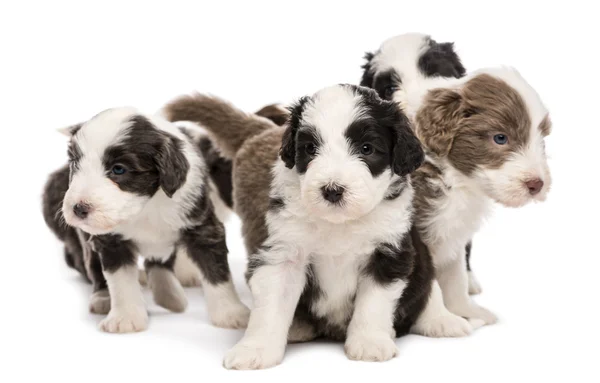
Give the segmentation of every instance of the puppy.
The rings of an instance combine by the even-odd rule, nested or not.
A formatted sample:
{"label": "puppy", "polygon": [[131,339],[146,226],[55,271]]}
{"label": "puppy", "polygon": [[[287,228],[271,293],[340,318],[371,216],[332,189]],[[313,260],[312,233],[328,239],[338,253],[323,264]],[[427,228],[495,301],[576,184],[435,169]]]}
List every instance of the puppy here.
{"label": "puppy", "polygon": [[[416,225],[432,255],[438,281],[442,289],[445,303],[452,313],[471,319],[479,319],[488,324],[496,322],[496,316],[470,299],[468,293],[467,259],[471,249],[467,244],[488,214],[492,200],[509,207],[519,207],[531,201],[544,201],[550,188],[551,179],[544,147],[544,138],[550,133],[551,125],[548,113],[538,95],[516,70],[509,68],[484,69],[463,77],[460,62],[452,55],[451,45],[437,44],[426,35],[408,34],[390,39],[371,57],[365,71],[364,79],[372,79],[372,85],[400,106],[413,121],[417,135],[425,146],[427,154],[425,164],[414,174]],[[434,76],[422,67],[423,58],[433,49],[450,58],[442,69],[442,76]]]}
{"label": "puppy", "polygon": [[[207,169],[200,151],[191,138],[172,124],[160,118],[142,115],[133,108],[117,108],[102,112],[87,122],[65,129],[71,136],[69,147],[69,174],[62,169],[52,177],[46,190],[45,205],[46,220],[65,242],[67,258],[79,250],[76,239],[79,238],[84,260],[90,257],[93,268],[89,270],[95,291],[92,297],[92,312],[99,305],[93,300],[110,298],[110,304],[102,304],[102,309],[110,308],[108,315],[99,325],[102,330],[110,332],[127,332],[144,330],[147,326],[148,318],[138,279],[137,256],[143,255],[149,283],[157,303],[175,311],[182,311],[186,304],[184,292],[173,273],[175,257],[189,257],[201,271],[201,279],[211,319],[216,326],[239,328],[246,326],[249,311],[240,301],[234,289],[227,261],[227,250],[223,225],[216,216],[207,191]],[[62,207],[52,220],[47,215],[56,210],[62,196]],[[60,229],[62,218],[68,226]]]}
{"label": "puppy", "polygon": [[[403,43],[413,34],[406,34],[389,39],[385,46],[387,51],[383,53],[379,51],[375,53],[365,53],[366,63],[362,66],[363,74],[360,85],[375,89],[381,98],[392,101],[395,93],[402,85],[401,76],[405,82],[417,81],[421,78],[431,79],[436,77],[457,78],[462,77],[467,73],[458,54],[454,51],[454,43],[439,43],[427,36],[415,35],[415,40],[419,41],[418,50]],[[470,240],[465,248],[467,269],[469,278],[469,294],[478,294],[482,291],[481,286],[471,269],[470,259],[472,244]],[[394,68],[394,63],[407,62],[412,63],[407,65],[396,65],[396,68],[400,66],[411,69],[401,75]],[[419,71],[414,71],[415,67]]]}
{"label": "puppy", "polygon": [[410,127],[407,119],[393,103],[380,99],[373,90],[350,85],[340,85],[323,89],[310,97],[305,97],[290,107],[291,115],[285,127],[279,127],[267,119],[243,113],[224,101],[201,95],[185,96],[165,106],[165,114],[169,120],[189,120],[197,122],[211,132],[222,154],[233,159],[234,208],[242,219],[245,241],[250,254],[248,277],[255,304],[245,336],[225,357],[224,367],[234,369],[255,369],[273,366],[281,362],[287,342],[308,341],[320,336],[345,341],[345,352],[350,359],[380,361],[394,357],[397,351],[393,338],[411,331],[419,333],[438,331],[439,336],[445,328],[459,329],[459,336],[470,331],[469,322],[450,313],[440,316],[444,308],[440,289],[433,277],[431,258],[415,230],[410,231],[413,191],[410,174],[423,162],[423,152]]}

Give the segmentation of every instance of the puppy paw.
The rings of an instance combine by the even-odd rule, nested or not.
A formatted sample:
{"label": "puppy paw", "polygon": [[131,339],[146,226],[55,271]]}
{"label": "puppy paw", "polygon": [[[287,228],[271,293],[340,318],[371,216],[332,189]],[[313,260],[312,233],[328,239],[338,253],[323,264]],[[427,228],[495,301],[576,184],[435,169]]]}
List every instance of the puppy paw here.
{"label": "puppy paw", "polygon": [[223,363],[223,366],[228,369],[244,370],[263,369],[275,366],[281,363],[284,355],[285,348],[274,346],[267,346],[254,344],[253,342],[245,342],[243,341],[239,343],[226,353]]}
{"label": "puppy paw", "polygon": [[99,290],[93,293],[90,298],[89,309],[91,313],[105,315],[109,313],[111,305],[110,302],[110,298],[108,290],[104,289],[103,290]]}
{"label": "puppy paw", "polygon": [[99,323],[99,328],[103,331],[113,333],[126,333],[143,331],[147,329],[148,323],[148,316],[144,307],[136,310],[124,312],[124,311],[111,310],[107,317]]}
{"label": "puppy paw", "polygon": [[153,289],[154,300],[156,304],[173,312],[179,313],[184,312],[187,307],[188,303],[187,299],[183,290],[181,287],[177,288],[169,288],[169,286],[164,286],[160,288]]}
{"label": "puppy paw", "polygon": [[311,324],[304,321],[298,320],[295,319],[292,324],[288,332],[288,343],[296,343],[307,342],[312,340],[316,338],[318,334],[315,327]]}
{"label": "puppy paw", "polygon": [[349,335],[345,343],[344,349],[348,358],[353,360],[368,361],[387,361],[397,356],[398,352],[395,342],[389,334],[382,332],[375,332],[373,333],[363,333],[359,335]]}
{"label": "puppy paw", "polygon": [[449,308],[450,311],[469,320],[474,326],[478,323],[480,325],[482,321],[485,325],[489,325],[497,323],[497,316],[493,313],[487,309],[480,306],[472,302],[468,307],[462,308]]}
{"label": "puppy paw", "polygon": [[176,270],[175,274],[180,283],[184,287],[201,287],[202,285],[200,275],[199,273],[192,270],[183,272]]}
{"label": "puppy paw", "polygon": [[482,290],[481,285],[472,271],[468,271],[468,282],[469,294],[472,295],[476,295],[481,294]]}
{"label": "puppy paw", "polygon": [[473,331],[473,327],[471,323],[465,319],[449,312],[447,314],[437,317],[424,320],[418,320],[416,324],[412,327],[411,332],[417,334],[429,337],[461,337],[469,335]]}
{"label": "puppy paw", "polygon": [[250,310],[245,305],[240,302],[233,301],[228,303],[223,302],[223,304],[214,309],[210,314],[212,324],[218,327],[234,329],[242,329],[247,327],[250,314]]}

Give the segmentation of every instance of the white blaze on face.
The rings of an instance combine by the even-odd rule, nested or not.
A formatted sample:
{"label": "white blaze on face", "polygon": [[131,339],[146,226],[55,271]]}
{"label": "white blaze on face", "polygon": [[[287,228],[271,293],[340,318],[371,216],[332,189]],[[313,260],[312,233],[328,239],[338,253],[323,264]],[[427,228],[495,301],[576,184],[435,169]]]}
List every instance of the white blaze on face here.
{"label": "white blaze on face", "polygon": [[[120,108],[103,112],[82,126],[80,130],[72,139],[79,149],[81,156],[76,169],[72,169],[72,178],[63,202],[63,214],[68,225],[77,227],[91,234],[104,234],[110,232],[123,221],[141,211],[148,198],[123,191],[112,181],[107,176],[107,172],[111,170],[106,168],[103,160],[104,152],[108,147],[124,137],[124,132],[128,126],[127,120],[138,112],[131,108]],[[89,208],[89,212],[86,218],[78,218],[73,209],[78,204],[86,204]]]}
{"label": "white blaze on face", "polygon": [[[372,176],[366,164],[353,154],[345,133],[347,128],[355,121],[361,118],[366,111],[357,104],[361,98],[345,87],[335,86],[322,90],[313,97],[313,102],[307,106],[303,113],[302,124],[315,127],[321,140],[315,156],[309,164],[306,173],[300,175],[300,189],[302,202],[311,214],[334,223],[340,223],[359,218],[372,210],[383,198],[390,183],[391,175],[390,170],[386,170],[376,178]],[[344,188],[343,197],[339,204],[332,204],[323,197],[322,187],[335,184]]]}

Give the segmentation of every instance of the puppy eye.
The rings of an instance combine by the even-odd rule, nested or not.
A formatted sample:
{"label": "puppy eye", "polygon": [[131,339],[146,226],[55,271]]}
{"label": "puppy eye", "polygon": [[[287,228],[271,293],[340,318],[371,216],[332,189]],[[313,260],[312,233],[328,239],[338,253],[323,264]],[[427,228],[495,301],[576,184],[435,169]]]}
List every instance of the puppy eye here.
{"label": "puppy eye", "polygon": [[305,145],[305,152],[310,155],[314,155],[316,152],[316,146],[314,144],[310,143]]}
{"label": "puppy eye", "polygon": [[365,155],[369,155],[373,153],[373,146],[370,144],[366,143],[361,146],[361,154]]}
{"label": "puppy eye", "polygon": [[119,165],[114,165],[111,170],[113,174],[118,175],[123,175],[125,172],[126,174],[126,170],[123,166]]}
{"label": "puppy eye", "polygon": [[394,93],[398,88],[394,85],[388,85],[384,90],[384,98],[387,99],[391,99]]}
{"label": "puppy eye", "polygon": [[508,142],[508,138],[506,135],[502,134],[496,134],[493,138],[494,142],[499,145],[504,145]]}

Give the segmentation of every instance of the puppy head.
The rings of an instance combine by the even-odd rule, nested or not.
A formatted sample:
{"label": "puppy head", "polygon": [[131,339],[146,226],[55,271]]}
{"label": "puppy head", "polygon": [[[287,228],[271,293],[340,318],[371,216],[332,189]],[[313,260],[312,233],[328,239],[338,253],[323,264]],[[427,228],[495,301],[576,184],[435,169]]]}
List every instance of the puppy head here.
{"label": "puppy head", "polygon": [[[121,224],[126,222],[140,213],[146,204],[161,189],[168,199],[184,184],[189,166],[181,147],[181,140],[159,128],[148,118],[141,115],[133,108],[119,108],[104,111],[87,122],[68,128],[63,131],[71,135],[69,146],[70,184],[63,202],[63,214],[67,223],[91,234],[105,234],[113,231]],[[161,120],[158,124],[169,124]]]}
{"label": "puppy head", "polygon": [[326,88],[309,97],[304,97],[290,107],[290,117],[283,137],[280,155],[286,166],[296,171],[300,179],[300,194],[302,203],[311,214],[333,223],[339,223],[360,218],[369,212],[384,199],[388,190],[393,183],[408,182],[405,177],[421,165],[424,156],[420,143],[414,135],[407,119],[393,103],[382,100],[370,89],[349,85],[339,85]]}
{"label": "puppy head", "polygon": [[465,79],[458,87],[433,89],[426,96],[416,116],[417,134],[428,149],[440,156],[445,156],[456,169],[480,183],[481,187],[491,198],[507,206],[518,207],[532,200],[543,201],[550,187],[551,179],[544,147],[544,137],[550,133],[551,126],[548,113],[537,94],[515,69],[508,68],[498,68],[478,72]]}
{"label": "puppy head", "polygon": [[409,33],[390,38],[383,43],[378,51],[374,53],[366,53],[365,58],[367,62],[363,66],[363,75],[360,85],[375,89],[381,98],[394,101],[396,93],[402,88],[402,82],[411,79],[441,77],[459,78],[465,75],[465,69],[454,49],[453,43],[438,43],[427,35],[415,33]]}

